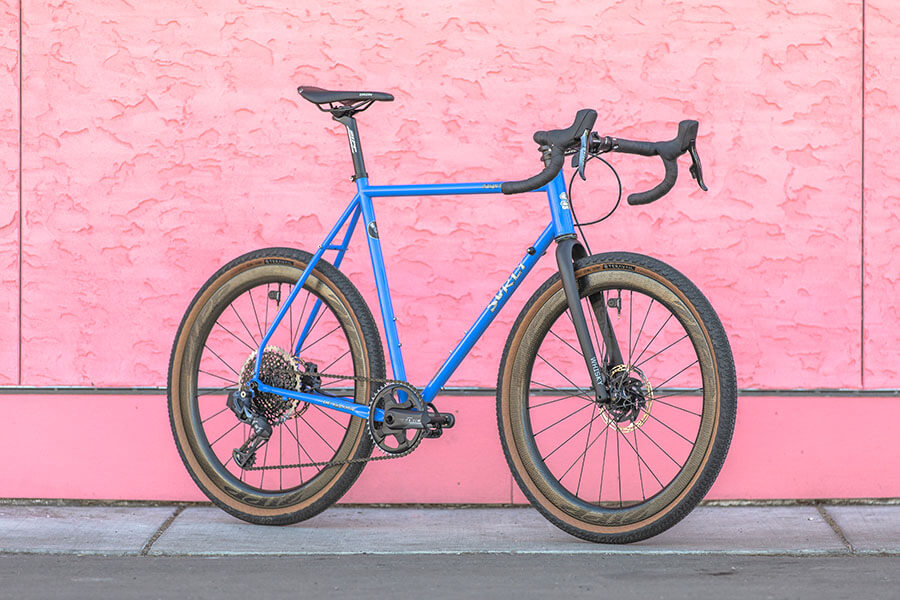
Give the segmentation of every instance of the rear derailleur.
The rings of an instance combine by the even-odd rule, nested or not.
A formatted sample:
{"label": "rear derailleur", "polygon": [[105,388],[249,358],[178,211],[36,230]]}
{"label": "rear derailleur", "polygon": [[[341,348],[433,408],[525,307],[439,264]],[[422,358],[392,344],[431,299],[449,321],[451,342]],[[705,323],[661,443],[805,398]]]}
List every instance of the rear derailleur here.
{"label": "rear derailleur", "polygon": [[264,416],[255,411],[252,405],[252,401],[256,386],[253,382],[241,385],[239,389],[230,393],[225,405],[232,410],[240,421],[251,427],[251,434],[239,448],[234,449],[232,455],[236,464],[242,469],[254,466],[256,456],[256,451],[268,441],[273,431],[272,427]]}

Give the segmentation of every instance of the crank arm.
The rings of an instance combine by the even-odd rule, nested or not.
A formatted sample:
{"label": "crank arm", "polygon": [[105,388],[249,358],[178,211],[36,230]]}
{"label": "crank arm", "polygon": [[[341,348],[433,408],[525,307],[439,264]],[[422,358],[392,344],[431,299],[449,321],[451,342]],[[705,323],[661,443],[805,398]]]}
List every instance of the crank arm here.
{"label": "crank arm", "polygon": [[556,251],[557,262],[563,287],[578,339],[588,372],[591,378],[592,386],[598,398],[602,401],[608,400],[609,396],[606,387],[605,377],[598,361],[581,303],[574,271],[575,252],[584,256],[584,251],[574,234],[572,236],[559,240]]}
{"label": "crank arm", "polygon": [[396,408],[385,410],[383,425],[388,429],[408,429],[451,428],[455,423],[455,418],[453,414],[449,413],[444,413],[424,411],[419,411]]}

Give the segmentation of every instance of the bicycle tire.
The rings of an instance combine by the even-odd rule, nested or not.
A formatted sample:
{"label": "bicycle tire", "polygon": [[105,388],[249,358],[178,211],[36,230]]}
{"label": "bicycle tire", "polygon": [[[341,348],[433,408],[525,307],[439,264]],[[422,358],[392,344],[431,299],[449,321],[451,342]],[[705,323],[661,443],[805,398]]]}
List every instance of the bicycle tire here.
{"label": "bicycle tire", "polygon": [[[246,377],[254,355],[247,351],[259,346],[265,330],[258,305],[265,304],[265,319],[268,324],[270,304],[282,302],[313,256],[309,253],[291,248],[270,248],[247,253],[228,263],[212,276],[197,293],[183,317],[173,345],[168,375],[168,402],[171,427],[178,451],[191,477],[210,500],[225,511],[245,521],[267,525],[284,525],[311,518],[338,500],[361,474],[364,462],[323,467],[307,467],[306,478],[302,469],[279,469],[278,480],[281,489],[276,489],[272,474],[266,487],[267,471],[245,471],[227,458],[229,436],[242,436],[236,416],[224,407],[227,393]],[[352,283],[326,260],[320,260],[294,302],[276,334],[290,321],[290,345],[299,334],[303,313],[293,331],[294,307],[305,293],[304,314],[312,297],[323,300],[312,329],[331,318],[337,325],[315,351],[322,353],[323,345],[338,348],[329,351],[339,353],[343,338],[350,354],[339,357],[343,367],[352,368],[352,375],[384,379],[385,365],[380,336],[368,306]],[[280,427],[280,439],[297,440],[294,461],[280,449],[279,464],[305,463],[321,447],[320,453],[331,460],[363,459],[371,455],[373,446],[364,420],[307,404],[297,416],[276,426],[266,447],[265,463]],[[370,381],[354,381],[349,392],[358,404],[369,404],[372,392]],[[198,381],[217,381],[209,376],[232,382],[227,387],[206,392]],[[224,422],[221,428],[232,427],[213,443],[206,429],[216,422]],[[245,312],[248,295],[256,320],[243,319],[235,308],[240,301]],[[241,325],[226,326],[223,320],[231,314],[230,306]],[[211,402],[218,412],[207,417],[200,407]],[[322,432],[310,424],[315,417],[329,426]],[[313,352],[311,336],[306,338],[303,352]],[[212,447],[225,437],[225,449]],[[218,373],[211,371],[210,362],[219,368]],[[285,490],[284,477],[292,478]],[[215,358],[231,370],[226,372]]]}
{"label": "bicycle tire", "polygon": [[[675,525],[698,504],[711,487],[725,460],[734,428],[737,395],[734,362],[724,328],[704,295],[682,274],[652,257],[616,251],[576,260],[575,271],[586,314],[594,321],[588,297],[603,298],[603,307],[619,314],[619,319],[609,321],[621,332],[624,328],[624,301],[630,299],[627,348],[619,332],[620,345],[627,349],[627,366],[620,369],[645,395],[645,405],[632,415],[632,421],[595,400],[573,327],[562,317],[569,312],[558,273],[548,279],[527,302],[509,334],[498,375],[497,410],[500,436],[507,462],[523,494],[554,525],[581,539],[602,543],[629,543],[652,537]],[[685,335],[641,363],[644,353],[638,355],[642,333],[634,337],[634,294],[642,307],[647,306],[641,333],[649,319],[662,320],[654,306],[662,306],[670,315],[644,350],[677,337],[679,325]],[[698,389],[671,387],[654,388],[654,380],[637,366],[654,360],[661,370],[675,368],[693,352],[697,360],[677,375],[676,383],[687,378],[701,383]],[[568,382],[571,397],[543,382],[550,374]],[[591,419],[560,445],[556,443],[584,419],[587,407],[591,407]],[[595,333],[595,349],[602,358],[603,346],[595,322],[588,323]],[[668,454],[657,439],[671,440],[669,450],[691,443],[690,448]],[[611,437],[615,438],[618,473],[613,474]],[[565,373],[541,354],[542,350],[559,364],[570,363]],[[577,410],[557,420],[565,403]],[[601,465],[597,466],[600,435],[604,435]],[[569,330],[570,342],[553,329]],[[559,451],[575,439],[579,441],[575,448]],[[538,394],[555,398],[532,402]],[[623,464],[631,472],[627,482],[623,476]],[[574,468],[581,461],[576,488]],[[608,487],[618,480],[618,506],[615,499],[616,487]],[[677,347],[676,357],[661,357]],[[636,457],[629,467],[629,448]],[[592,439],[592,431],[596,421],[598,432]],[[576,461],[563,471],[573,455]],[[592,468],[584,469],[590,455]],[[609,500],[602,493],[606,482]],[[556,429],[551,437],[543,433]]]}

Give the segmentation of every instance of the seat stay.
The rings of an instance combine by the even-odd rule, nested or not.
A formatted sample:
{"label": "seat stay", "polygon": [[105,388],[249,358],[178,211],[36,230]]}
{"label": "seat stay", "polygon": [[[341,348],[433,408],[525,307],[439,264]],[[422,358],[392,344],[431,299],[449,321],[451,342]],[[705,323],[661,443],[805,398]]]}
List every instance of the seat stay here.
{"label": "seat stay", "polygon": [[[354,227],[358,219],[358,215],[360,208],[360,201],[359,196],[355,196],[345,209],[332,229],[321,244],[303,271],[287,299],[282,305],[265,334],[259,346],[263,351],[257,352],[252,381],[260,383],[259,376],[264,349],[267,347],[268,342],[283,319],[285,315],[326,250],[332,249],[332,242],[348,220],[352,220]],[[348,244],[352,229],[347,232],[344,241]]]}

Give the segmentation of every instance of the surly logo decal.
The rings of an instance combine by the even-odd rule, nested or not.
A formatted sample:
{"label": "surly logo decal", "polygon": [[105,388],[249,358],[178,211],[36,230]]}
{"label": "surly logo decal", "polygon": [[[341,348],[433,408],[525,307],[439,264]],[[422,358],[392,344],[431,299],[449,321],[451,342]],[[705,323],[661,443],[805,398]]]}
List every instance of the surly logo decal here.
{"label": "surly logo decal", "polygon": [[490,312],[494,312],[496,309],[499,303],[515,284],[515,283],[525,270],[524,262],[518,265],[511,274],[506,282],[502,285],[500,289],[491,301],[488,308]]}

